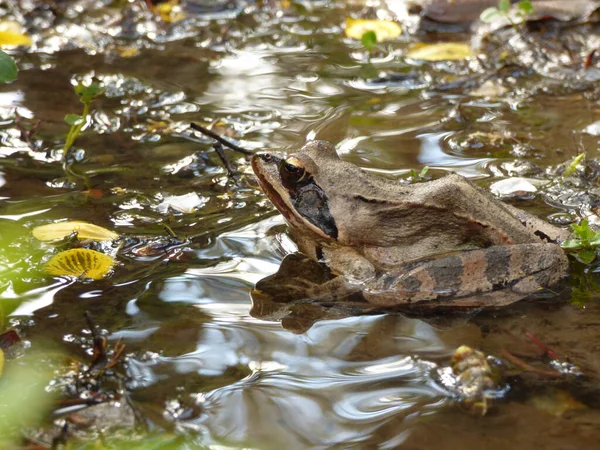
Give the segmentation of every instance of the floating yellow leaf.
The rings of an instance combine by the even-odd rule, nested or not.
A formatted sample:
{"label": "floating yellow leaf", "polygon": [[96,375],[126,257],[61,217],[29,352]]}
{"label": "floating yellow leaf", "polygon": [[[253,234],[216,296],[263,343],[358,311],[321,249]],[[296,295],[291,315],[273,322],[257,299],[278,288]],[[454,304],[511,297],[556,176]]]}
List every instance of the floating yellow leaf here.
{"label": "floating yellow leaf", "polygon": [[407,51],[406,56],[410,58],[428,61],[459,60],[474,56],[474,55],[470,48],[469,44],[465,43],[449,42],[429,44],[423,43],[416,44]]}
{"label": "floating yellow leaf", "polygon": [[5,357],[4,359],[4,353],[2,349],[0,349],[0,375],[2,375],[3,371]]}
{"label": "floating yellow leaf", "polygon": [[117,239],[120,235],[102,227],[85,222],[79,221],[69,221],[49,224],[37,227],[32,230],[33,236],[41,241],[52,241],[62,239],[70,235],[76,231],[78,239],[90,239],[98,241],[111,240]]}
{"label": "floating yellow leaf", "polygon": [[0,47],[7,46],[19,46],[24,45],[28,46],[32,44],[31,39],[26,35],[25,35],[21,26],[18,22],[10,21],[2,21],[0,24]]}
{"label": "floating yellow leaf", "polygon": [[158,15],[163,21],[171,23],[177,22],[186,18],[186,14],[184,13],[179,5],[179,0],[171,0],[164,3],[160,3],[153,8],[154,13]]}
{"label": "floating yellow leaf", "polygon": [[361,40],[364,34],[369,31],[373,31],[377,37],[377,42],[383,41],[396,38],[402,33],[402,29],[397,23],[390,21],[346,18],[346,22],[345,35],[350,38],[358,40]]}
{"label": "floating yellow leaf", "polygon": [[111,269],[115,262],[111,256],[89,249],[73,249],[61,252],[51,258],[45,266],[46,272],[52,275],[59,276],[68,276],[90,278],[96,280],[102,279]]}

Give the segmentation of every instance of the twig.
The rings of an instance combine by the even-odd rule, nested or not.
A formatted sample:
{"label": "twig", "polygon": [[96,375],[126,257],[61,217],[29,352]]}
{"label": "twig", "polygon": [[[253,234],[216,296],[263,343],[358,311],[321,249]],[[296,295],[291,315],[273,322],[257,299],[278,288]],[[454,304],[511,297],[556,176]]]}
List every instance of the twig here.
{"label": "twig", "polygon": [[194,130],[199,132],[214,139],[225,146],[233,150],[241,153],[246,155],[250,155],[254,154],[250,151],[236,145],[227,140],[210,130],[202,126],[192,122],[189,126]]}
{"label": "twig", "polygon": [[523,332],[527,338],[528,338],[547,355],[552,358],[552,359],[557,360],[559,359],[555,352],[546,346],[540,341],[531,333],[523,329]]}
{"label": "twig", "polygon": [[220,142],[216,142],[212,145],[217,154],[221,160],[227,171],[229,176],[234,176],[236,175],[236,171],[226,156],[224,152],[223,147]]}
{"label": "twig", "polygon": [[534,373],[542,376],[546,376],[556,378],[562,377],[564,375],[558,372],[546,371],[538,369],[528,364],[519,358],[513,355],[503,348],[500,352],[503,356],[511,362],[525,371]]}

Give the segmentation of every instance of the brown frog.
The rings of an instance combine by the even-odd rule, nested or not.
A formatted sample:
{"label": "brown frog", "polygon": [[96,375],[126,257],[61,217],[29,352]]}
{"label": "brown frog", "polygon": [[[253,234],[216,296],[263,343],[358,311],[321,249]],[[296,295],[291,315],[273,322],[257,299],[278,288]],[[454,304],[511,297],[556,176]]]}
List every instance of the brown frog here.
{"label": "brown frog", "polygon": [[[512,302],[553,285],[566,275],[569,261],[558,244],[570,234],[512,206],[505,204],[459,175],[451,174],[434,181],[411,185],[402,184],[365,171],[353,164],[340,160],[333,146],[325,141],[313,141],[285,159],[268,153],[254,155],[251,164],[263,190],[289,223],[301,252],[325,264],[351,288],[359,288],[370,303],[382,306],[414,304],[465,306],[500,305]],[[334,288],[339,289],[339,279]]]}

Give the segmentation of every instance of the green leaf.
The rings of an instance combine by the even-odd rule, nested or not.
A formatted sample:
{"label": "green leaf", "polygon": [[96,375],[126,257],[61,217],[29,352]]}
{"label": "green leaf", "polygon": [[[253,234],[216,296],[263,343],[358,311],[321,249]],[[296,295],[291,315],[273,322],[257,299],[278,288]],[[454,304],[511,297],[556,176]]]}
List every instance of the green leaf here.
{"label": "green leaf", "polygon": [[0,83],[7,83],[12,81],[16,79],[18,74],[18,69],[13,59],[7,54],[0,49]]}
{"label": "green leaf", "polygon": [[373,31],[368,31],[363,34],[361,38],[361,42],[366,49],[370,51],[371,51],[377,42],[377,36],[375,32]]}
{"label": "green leaf", "polygon": [[491,7],[486,9],[480,14],[480,20],[485,23],[489,23],[495,21],[500,15],[499,9],[495,7]]}
{"label": "green leaf", "polygon": [[563,177],[567,177],[574,173],[577,169],[577,167],[581,162],[585,156],[585,152],[584,152],[575,157],[569,165],[565,170],[563,174]]}
{"label": "green leaf", "polygon": [[83,118],[81,115],[73,114],[67,114],[64,119],[65,122],[70,125],[76,125],[80,124],[83,120]]}
{"label": "green leaf", "polygon": [[419,175],[420,178],[424,178],[426,175],[429,169],[429,167],[428,166],[424,166],[420,172]]}
{"label": "green leaf", "polygon": [[561,243],[561,247],[565,249],[571,250],[575,250],[580,249],[583,247],[581,240],[577,239],[568,239]]}
{"label": "green leaf", "polygon": [[506,14],[510,11],[510,7],[511,5],[510,0],[499,0],[498,3],[498,7],[499,11],[505,14]]}
{"label": "green leaf", "polygon": [[588,221],[584,219],[578,224],[572,224],[571,227],[573,231],[573,235],[577,238],[581,240],[584,246],[588,245],[590,240],[595,237],[596,233],[590,229]]}
{"label": "green leaf", "polygon": [[89,103],[104,94],[105,90],[99,82],[93,82],[88,86],[84,85],[80,83],[74,89],[75,93],[79,96],[81,103]]}
{"label": "green leaf", "polygon": [[518,7],[520,11],[524,16],[528,16],[534,12],[534,7],[530,0],[522,0],[518,3]]}
{"label": "green leaf", "polygon": [[589,264],[593,262],[595,260],[596,256],[596,252],[593,250],[581,250],[574,254],[575,255],[579,261],[580,261],[585,264]]}
{"label": "green leaf", "polygon": [[600,246],[600,232],[595,232],[594,236],[590,239],[590,243],[589,241],[590,246],[595,247]]}

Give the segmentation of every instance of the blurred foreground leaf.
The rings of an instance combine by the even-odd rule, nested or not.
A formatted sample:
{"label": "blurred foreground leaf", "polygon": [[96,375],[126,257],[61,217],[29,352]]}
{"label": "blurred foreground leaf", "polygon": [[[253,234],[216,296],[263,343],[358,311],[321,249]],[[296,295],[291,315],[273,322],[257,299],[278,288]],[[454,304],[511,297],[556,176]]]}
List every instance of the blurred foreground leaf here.
{"label": "blurred foreground leaf", "polygon": [[0,83],[6,83],[17,79],[18,69],[15,63],[11,57],[0,49]]}
{"label": "blurred foreground leaf", "polygon": [[6,449],[11,448],[20,448],[15,445],[23,440],[22,433],[24,428],[38,425],[42,417],[47,413],[53,397],[45,389],[52,374],[38,362],[43,360],[43,354],[31,354],[22,359],[7,361],[0,385],[0,448]]}
{"label": "blurred foreground leaf", "polygon": [[115,264],[115,260],[110,256],[93,250],[85,249],[73,249],[61,252],[51,258],[45,266],[46,273],[56,276],[67,276],[89,278],[96,280],[104,278]]}

